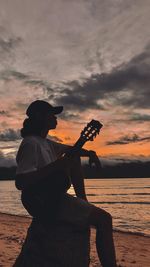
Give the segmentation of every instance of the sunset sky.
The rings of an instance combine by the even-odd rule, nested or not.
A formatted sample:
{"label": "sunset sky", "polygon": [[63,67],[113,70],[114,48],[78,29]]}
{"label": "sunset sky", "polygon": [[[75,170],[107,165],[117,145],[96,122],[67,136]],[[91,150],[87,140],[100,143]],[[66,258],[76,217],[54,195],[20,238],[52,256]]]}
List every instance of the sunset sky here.
{"label": "sunset sky", "polygon": [[0,0],[0,123],[0,166],[9,166],[15,163],[16,152],[21,141],[19,131],[22,126],[27,106],[36,99],[43,99],[55,105],[64,105],[64,112],[59,116],[57,129],[50,133],[53,139],[72,145],[78,138],[83,127],[92,119],[100,120],[104,126],[99,136],[92,142],[86,144],[84,148],[95,150],[100,157],[107,161],[128,160],[150,160],[150,154],[150,36],[150,0],[61,0]]}

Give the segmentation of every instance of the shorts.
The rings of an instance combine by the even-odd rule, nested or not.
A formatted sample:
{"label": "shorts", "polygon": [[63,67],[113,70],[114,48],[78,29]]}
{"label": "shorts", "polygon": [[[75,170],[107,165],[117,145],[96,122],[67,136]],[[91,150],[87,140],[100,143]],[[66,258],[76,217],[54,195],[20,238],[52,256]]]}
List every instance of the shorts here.
{"label": "shorts", "polygon": [[63,195],[59,208],[58,217],[57,215],[57,220],[62,223],[71,224],[76,226],[83,227],[89,226],[89,221],[88,219],[94,207],[95,206],[82,199],[78,197],[75,197],[67,193]]}

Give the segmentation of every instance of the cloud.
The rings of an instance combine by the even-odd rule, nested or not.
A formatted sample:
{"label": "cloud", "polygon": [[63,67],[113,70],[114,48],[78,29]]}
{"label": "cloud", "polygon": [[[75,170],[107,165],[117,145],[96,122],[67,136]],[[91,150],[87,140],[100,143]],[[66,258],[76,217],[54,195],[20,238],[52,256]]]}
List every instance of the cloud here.
{"label": "cloud", "polygon": [[150,121],[150,115],[146,114],[134,113],[129,117],[129,120],[133,121],[137,121],[142,122]]}
{"label": "cloud", "polygon": [[63,140],[56,136],[48,135],[48,138],[50,138],[50,140],[57,142],[58,142],[62,143],[63,141]]}
{"label": "cloud", "polygon": [[6,115],[8,113],[4,110],[0,110],[0,115]]}
{"label": "cloud", "polygon": [[10,37],[7,39],[3,39],[5,38],[0,37],[0,54],[5,53],[9,53],[17,46],[18,46],[19,43],[20,45],[21,39],[20,37]]}
{"label": "cloud", "polygon": [[[39,90],[40,97],[51,102],[53,104],[64,105],[65,112],[60,115],[64,120],[74,120],[80,117],[81,112],[92,110],[96,110],[107,111],[111,109],[115,110],[117,107],[128,108],[132,109],[133,115],[131,114],[129,120],[135,120],[148,121],[150,116],[137,116],[133,110],[134,108],[139,109],[143,108],[145,109],[149,109],[149,96],[150,79],[149,75],[150,67],[150,46],[147,46],[144,51],[132,59],[130,61],[112,69],[109,73],[93,74],[88,78],[85,78],[81,80],[73,80],[69,82],[61,82],[59,86],[50,81],[37,78],[32,74],[25,73],[11,69],[4,70],[0,72],[0,78],[3,80],[10,81],[14,79],[22,83],[22,91],[26,88],[34,90],[33,99],[39,98],[36,92]],[[19,101],[16,101],[16,105],[21,105],[20,97],[22,96],[18,93]],[[23,103],[25,109],[29,103]],[[21,88],[19,90],[20,93]]]}
{"label": "cloud", "polygon": [[12,33],[12,31],[6,29],[4,25],[3,27],[0,22],[0,68],[2,69],[6,67],[8,65],[12,65],[14,62],[16,58],[15,55],[16,50],[20,45],[22,42],[22,38]]}
{"label": "cloud", "polygon": [[[128,62],[114,69],[110,73],[92,74],[90,77],[83,80],[73,80],[69,82],[62,82],[59,86],[56,86],[51,82],[41,79],[36,79],[33,75],[20,72],[12,69],[1,71],[0,78],[4,80],[8,80],[15,79],[21,81],[24,85],[34,89],[41,88],[43,91],[43,99],[50,101],[59,105],[64,105],[65,113],[60,115],[64,119],[78,119],[81,112],[88,110],[106,110],[120,106],[132,108],[149,108],[149,92],[150,80],[149,76],[150,64],[150,48],[148,45],[145,50]],[[134,113],[130,120],[149,120],[149,116],[136,115]]]}
{"label": "cloud", "polygon": [[2,132],[0,132],[0,141],[15,141],[21,139],[20,132],[20,130],[6,129],[8,130],[6,130]]}
{"label": "cloud", "polygon": [[16,161],[14,157],[9,157],[4,155],[2,151],[0,149],[0,167],[8,167],[15,166],[16,165]]}
{"label": "cloud", "polygon": [[150,78],[149,74],[150,70],[150,46],[147,46],[145,50],[141,53],[128,62],[123,64],[119,67],[115,68],[109,73],[93,74],[82,82],[76,81],[69,82],[65,84],[66,88],[62,89],[59,95],[56,95],[55,99],[56,103],[66,106],[66,109],[72,110],[72,112],[77,111],[79,112],[90,109],[106,110],[118,106],[122,106],[132,108],[142,108],[149,109],[150,87]]}
{"label": "cloud", "polygon": [[50,92],[54,92],[54,89],[52,89],[50,83],[47,81],[41,79],[34,79],[36,78],[31,75],[33,74],[28,74],[14,70],[15,69],[6,69],[0,72],[0,79],[2,80],[6,80],[6,81],[10,80],[15,79],[19,81],[21,81],[26,85],[28,85],[32,87],[40,87],[44,89],[46,89]]}
{"label": "cloud", "polygon": [[[17,47],[16,59],[15,64],[9,66],[10,72],[5,69],[5,78],[12,77],[22,82],[22,91],[40,88],[46,91],[48,95],[47,99],[66,106],[67,113],[64,115],[64,119],[71,118],[77,118],[82,111],[90,110],[106,110],[120,106],[132,108],[149,107],[148,99],[149,93],[147,88],[149,88],[149,61],[150,55],[148,46],[143,50],[144,45],[146,46],[149,40],[148,36],[149,28],[147,22],[149,19],[149,8],[147,0],[142,3],[138,0],[137,4],[130,1],[120,1],[116,3],[110,0],[106,0],[104,4],[100,1],[60,1],[58,0],[53,3],[45,1],[44,5],[39,1],[28,1],[20,4],[15,0],[12,7],[11,3],[3,3],[2,7],[4,19],[1,23],[4,27],[1,30],[1,46],[5,50],[13,51]],[[32,11],[36,5],[36,12]],[[15,93],[21,94],[16,89]],[[116,40],[120,41],[116,46]],[[62,81],[70,81],[65,84]],[[44,13],[44,20],[41,19]],[[24,99],[22,95],[23,103]]]}
{"label": "cloud", "polygon": [[[100,1],[90,1],[80,0],[76,1],[57,0],[54,2],[48,1],[32,0],[24,2],[18,2],[18,0],[14,0],[12,5],[11,1],[2,1],[0,13],[0,23],[5,29],[3,36],[4,40],[14,39],[19,37],[23,40],[21,45],[15,55],[15,67],[22,72],[36,73],[38,75],[43,76],[51,80],[56,81],[77,79],[81,77],[87,77],[92,73],[96,73],[106,72],[116,66],[127,60],[139,52],[149,40],[149,5],[148,0],[139,1],[141,0],[133,1],[114,1],[110,0]],[[116,40],[120,40],[117,44]]]}
{"label": "cloud", "polygon": [[[0,73],[0,79],[4,81],[11,81],[13,82],[14,80],[22,82],[24,86],[29,86],[30,88],[34,88],[36,90],[38,88],[42,88],[43,92],[47,92],[54,94],[55,90],[55,88],[52,88],[52,86],[50,82],[48,82],[48,81],[33,77],[32,74],[28,74],[14,70],[15,69],[8,69],[2,70]],[[43,97],[44,99],[44,95],[43,93]]]}
{"label": "cloud", "polygon": [[[20,130],[6,129],[8,130],[6,130],[2,132],[0,132],[0,141],[4,142],[7,141],[17,141],[21,139],[20,132]],[[48,135],[49,138],[54,141],[59,142],[63,142],[61,138],[60,140],[60,138],[56,136]],[[2,148],[8,148],[8,146],[5,147],[5,146]],[[11,146],[10,147],[11,149]]]}
{"label": "cloud", "polygon": [[107,145],[123,145],[127,144],[140,142],[144,141],[148,141],[150,140],[150,136],[144,137],[140,137],[136,134],[131,135],[133,136],[128,136],[128,135],[121,137],[117,140],[106,142]]}
{"label": "cloud", "polygon": [[15,78],[17,80],[26,81],[24,82],[30,81],[31,77],[30,75],[17,71],[13,69],[9,68],[9,69],[2,70],[0,73],[0,79],[3,80],[10,80]]}

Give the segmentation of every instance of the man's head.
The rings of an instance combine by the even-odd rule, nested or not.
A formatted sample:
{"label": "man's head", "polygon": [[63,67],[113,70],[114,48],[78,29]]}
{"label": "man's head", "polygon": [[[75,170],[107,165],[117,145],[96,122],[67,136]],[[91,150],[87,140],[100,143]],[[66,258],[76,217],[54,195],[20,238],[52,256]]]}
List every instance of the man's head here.
{"label": "man's head", "polygon": [[23,126],[21,133],[22,137],[26,137],[25,136],[34,134],[39,135],[46,133],[51,129],[55,129],[57,124],[57,119],[56,115],[61,113],[63,109],[63,107],[61,106],[55,106],[55,107],[51,105],[47,102],[43,100],[36,100],[29,105],[26,111],[26,115],[29,117],[24,121]]}
{"label": "man's head", "polygon": [[57,119],[56,115],[61,113],[63,109],[63,106],[53,106],[47,102],[43,100],[37,100],[33,102],[32,102],[29,106],[26,111],[27,116],[31,119],[38,121],[40,124],[41,120],[44,128],[48,130],[53,129],[55,129],[57,124]]}

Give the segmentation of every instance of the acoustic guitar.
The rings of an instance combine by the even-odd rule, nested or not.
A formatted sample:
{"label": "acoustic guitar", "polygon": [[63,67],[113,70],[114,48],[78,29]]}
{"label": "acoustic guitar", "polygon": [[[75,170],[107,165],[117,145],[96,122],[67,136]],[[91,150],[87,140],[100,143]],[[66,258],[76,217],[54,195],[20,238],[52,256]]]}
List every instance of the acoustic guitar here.
{"label": "acoustic guitar", "polygon": [[[61,170],[57,170],[49,177],[44,178],[43,180],[37,183],[37,185],[31,186],[23,190],[21,196],[22,203],[25,208],[32,217],[38,218],[42,220],[46,220],[51,219],[56,216],[61,199],[62,195],[67,192],[71,185],[70,179],[66,173]],[[79,153],[84,144],[88,141],[93,141],[100,131],[103,125],[99,121],[95,120],[91,120],[87,125],[82,131],[78,140],[64,156],[67,157],[74,157],[78,153]]]}

